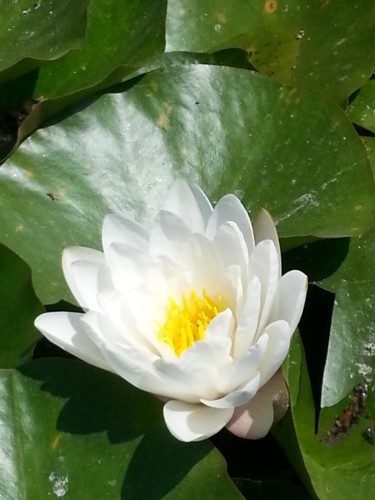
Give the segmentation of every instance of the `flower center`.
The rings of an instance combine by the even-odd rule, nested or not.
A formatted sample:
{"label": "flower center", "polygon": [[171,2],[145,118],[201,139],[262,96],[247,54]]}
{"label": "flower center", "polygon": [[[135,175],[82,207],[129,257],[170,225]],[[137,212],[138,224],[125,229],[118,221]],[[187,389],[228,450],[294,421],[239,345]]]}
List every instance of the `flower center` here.
{"label": "flower center", "polygon": [[197,295],[196,291],[191,289],[190,296],[182,295],[182,305],[177,304],[173,298],[168,297],[168,305],[166,311],[166,319],[164,325],[159,325],[159,330],[157,333],[157,338],[171,347],[179,357],[182,351],[189,348],[194,342],[204,339],[205,331],[210,321],[224,309],[222,305],[222,297],[218,296],[216,301],[212,301],[204,289],[202,295]]}

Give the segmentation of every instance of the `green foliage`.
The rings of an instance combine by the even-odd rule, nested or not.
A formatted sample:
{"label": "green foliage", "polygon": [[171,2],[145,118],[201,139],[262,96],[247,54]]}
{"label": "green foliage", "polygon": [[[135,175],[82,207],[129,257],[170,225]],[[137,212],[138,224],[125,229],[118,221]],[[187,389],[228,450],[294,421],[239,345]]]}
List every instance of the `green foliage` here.
{"label": "green foliage", "polygon": [[52,61],[81,46],[85,35],[86,23],[86,9],[88,0],[83,0],[78,3],[73,0],[69,0],[62,2],[58,0],[38,0],[34,2],[29,0],[8,1],[3,4],[0,15],[1,28],[0,43],[0,81],[4,81],[25,72],[32,67],[36,67],[38,61]]}
{"label": "green foliage", "polygon": [[[373,497],[375,466],[372,432],[375,415],[375,187],[375,80],[370,79],[374,66],[374,2],[335,0],[298,1],[149,0],[33,1],[6,1],[0,14],[0,159],[4,161],[0,169],[0,438],[1,446],[0,497],[21,499],[53,497],[84,498],[240,498],[236,485],[246,498],[274,498],[280,488],[292,498],[342,499],[353,491],[365,499]],[[325,316],[324,331],[301,332],[305,349],[297,336],[284,369],[291,395],[290,414],[275,427],[274,434],[297,473],[279,468],[277,473],[245,466],[236,474],[235,460],[222,443],[228,438],[219,435],[217,441],[185,445],[174,440],[165,429],[160,402],[109,374],[70,359],[41,341],[32,355],[38,336],[32,322],[45,306],[59,311],[67,308],[60,300],[73,301],[61,273],[61,252],[65,246],[78,245],[100,248],[102,218],[109,212],[121,213],[148,226],[171,182],[179,176],[199,184],[214,202],[229,191],[237,194],[253,217],[261,206],[270,210],[282,239],[284,271],[294,267],[307,272],[310,282],[332,293],[332,310],[309,301],[308,308],[313,316]],[[366,387],[363,409],[355,401],[357,387]],[[350,411],[355,414],[346,429],[341,429]],[[260,453],[253,443],[248,443],[247,454]],[[226,472],[226,464],[216,447],[222,449],[234,484]]]}
{"label": "green foliage", "polygon": [[[278,224],[280,236],[316,235],[325,237],[359,234],[372,223],[375,205],[374,187],[366,153],[361,142],[349,124],[343,112],[314,92],[281,86],[266,77],[245,70],[223,67],[193,65],[172,67],[150,73],[125,91],[103,96],[71,110],[66,118],[62,116],[57,122],[41,129],[26,141],[0,170],[0,183],[3,194],[2,203],[11,208],[2,218],[1,227],[5,243],[20,254],[31,266],[38,295],[47,303],[68,297],[59,264],[62,248],[76,244],[99,247],[102,219],[108,211],[121,213],[146,224],[158,208],[160,200],[174,177],[182,176],[200,184],[214,201],[229,191],[238,194],[252,214],[264,206],[270,211]],[[34,239],[35,220],[44,230]],[[28,238],[33,238],[33,245],[24,245]]]}
{"label": "green foliage", "polygon": [[31,282],[31,275],[30,270],[26,264],[18,256],[2,245],[0,245],[0,304],[2,304],[2,308],[0,316],[0,341],[1,345],[0,356],[0,368],[12,368],[17,366],[31,356],[31,352],[34,345],[40,336],[37,332],[33,325],[35,317],[43,312],[43,307],[35,295]]}
{"label": "green foliage", "polygon": [[115,376],[73,360],[45,359],[30,362],[16,370],[0,370],[0,435],[3,460],[0,472],[0,493],[3,498],[16,498],[20,500],[31,498],[46,498],[50,496],[85,499],[146,498],[190,498],[200,496],[209,499],[235,499],[240,497],[226,475],[225,465],[219,453],[207,442],[185,445],[175,440],[167,431],[161,417],[161,404],[154,398],[133,388]]}

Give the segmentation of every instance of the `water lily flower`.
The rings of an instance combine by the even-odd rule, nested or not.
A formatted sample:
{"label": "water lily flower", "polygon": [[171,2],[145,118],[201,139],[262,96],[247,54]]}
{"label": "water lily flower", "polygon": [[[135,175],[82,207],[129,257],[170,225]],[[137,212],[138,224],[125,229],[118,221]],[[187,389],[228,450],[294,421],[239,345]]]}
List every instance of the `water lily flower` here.
{"label": "water lily flower", "polygon": [[291,338],[301,316],[306,296],[307,278],[301,271],[294,270],[282,275],[279,243],[275,227],[268,213],[263,209],[251,224],[248,213],[235,195],[226,195],[213,207],[201,189],[182,180],[177,180],[170,189],[165,202],[149,231],[136,222],[112,213],[104,219],[102,234],[103,252],[83,247],[73,247],[63,250],[62,266],[68,285],[85,313],[60,312],[46,313],[36,318],[36,326],[50,341],[87,362],[119,375],[136,387],[154,394],[164,401],[164,418],[169,431],[181,441],[197,441],[210,437],[226,426],[237,435],[253,438],[262,437],[267,433],[273,421],[272,399],[276,393],[274,376],[288,353]]}

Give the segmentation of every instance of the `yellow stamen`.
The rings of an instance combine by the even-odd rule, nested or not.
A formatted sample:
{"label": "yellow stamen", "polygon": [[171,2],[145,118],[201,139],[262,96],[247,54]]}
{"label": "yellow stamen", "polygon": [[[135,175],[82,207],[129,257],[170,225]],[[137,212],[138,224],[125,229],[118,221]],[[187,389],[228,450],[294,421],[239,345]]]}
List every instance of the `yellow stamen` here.
{"label": "yellow stamen", "polygon": [[177,304],[173,298],[168,297],[168,305],[166,311],[166,319],[164,325],[159,325],[159,330],[157,333],[157,338],[171,347],[179,357],[182,351],[190,347],[194,342],[204,339],[205,331],[210,321],[224,309],[222,305],[222,297],[220,296],[214,301],[208,296],[205,289],[201,296],[196,294],[195,290],[191,290],[189,298],[182,294],[182,305]]}

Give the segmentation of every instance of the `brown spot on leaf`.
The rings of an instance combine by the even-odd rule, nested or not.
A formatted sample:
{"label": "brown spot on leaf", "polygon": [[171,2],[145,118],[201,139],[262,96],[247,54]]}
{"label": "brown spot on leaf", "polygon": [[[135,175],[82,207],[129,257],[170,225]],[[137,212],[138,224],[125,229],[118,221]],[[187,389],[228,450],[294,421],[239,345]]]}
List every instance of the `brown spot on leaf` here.
{"label": "brown spot on leaf", "polygon": [[277,9],[277,1],[275,0],[267,0],[265,1],[264,10],[266,14],[270,14],[274,13]]}
{"label": "brown spot on leaf", "polygon": [[164,113],[160,115],[159,116],[156,121],[156,125],[161,128],[166,128],[168,124],[169,120],[168,116]]}
{"label": "brown spot on leaf", "polygon": [[164,113],[160,114],[156,121],[156,125],[161,128],[165,128],[168,126],[169,122],[169,117],[171,113],[172,109],[172,106],[167,102],[163,102],[163,106],[165,111]]}
{"label": "brown spot on leaf", "polygon": [[358,205],[355,207],[355,211],[357,211],[357,212],[361,210],[362,210],[363,206],[362,205]]}
{"label": "brown spot on leaf", "polygon": [[224,13],[220,12],[215,12],[214,14],[216,18],[219,23],[226,23],[227,21],[227,19]]}

